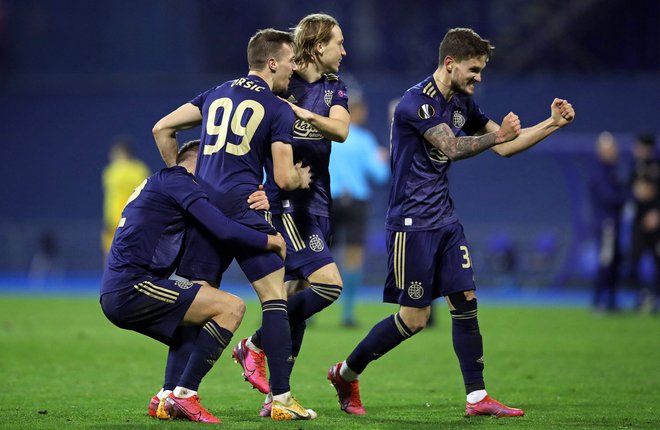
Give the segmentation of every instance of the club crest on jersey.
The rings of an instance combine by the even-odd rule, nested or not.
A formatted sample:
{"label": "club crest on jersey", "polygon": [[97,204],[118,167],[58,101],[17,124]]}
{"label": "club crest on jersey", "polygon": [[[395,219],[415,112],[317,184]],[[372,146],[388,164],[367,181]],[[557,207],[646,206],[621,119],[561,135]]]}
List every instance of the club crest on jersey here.
{"label": "club crest on jersey", "polygon": [[452,123],[454,127],[458,128],[462,128],[465,123],[466,119],[465,118],[459,110],[457,110],[453,112],[452,119]]}
{"label": "club crest on jersey", "polygon": [[325,90],[324,97],[324,101],[329,108],[331,105],[333,94],[333,90]]}
{"label": "club crest on jersey", "polygon": [[324,247],[324,243],[323,241],[318,235],[314,234],[314,235],[310,236],[309,245],[311,250],[315,252],[319,252],[323,251]]}
{"label": "club crest on jersey", "polygon": [[435,109],[429,104],[424,104],[419,108],[418,113],[418,115],[420,118],[425,120],[430,118],[435,115]]}
{"label": "club crest on jersey", "polygon": [[181,280],[176,280],[175,283],[175,285],[181,289],[188,289],[192,287],[193,286],[193,282]]}
{"label": "club crest on jersey", "polygon": [[407,290],[408,294],[409,295],[411,299],[416,300],[420,299],[423,295],[424,294],[424,290],[422,286],[422,283],[417,281],[412,281]]}

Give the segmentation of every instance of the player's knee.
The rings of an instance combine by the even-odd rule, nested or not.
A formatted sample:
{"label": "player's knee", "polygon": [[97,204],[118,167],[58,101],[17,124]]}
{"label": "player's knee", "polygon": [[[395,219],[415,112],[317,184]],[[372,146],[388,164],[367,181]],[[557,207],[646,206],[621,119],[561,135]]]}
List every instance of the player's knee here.
{"label": "player's knee", "polygon": [[422,330],[427,326],[431,311],[431,306],[426,306],[428,307],[421,308],[401,307],[399,314],[402,320],[411,332],[414,334]]}
{"label": "player's knee", "polygon": [[477,300],[473,290],[451,294],[446,298],[450,307],[450,312],[453,322],[464,326],[470,331],[478,332],[479,331],[477,316]]}
{"label": "player's knee", "polygon": [[312,291],[316,293],[319,296],[325,299],[329,302],[332,303],[338,299],[341,294],[343,288],[339,285],[328,284],[316,283],[312,283],[311,286]]}

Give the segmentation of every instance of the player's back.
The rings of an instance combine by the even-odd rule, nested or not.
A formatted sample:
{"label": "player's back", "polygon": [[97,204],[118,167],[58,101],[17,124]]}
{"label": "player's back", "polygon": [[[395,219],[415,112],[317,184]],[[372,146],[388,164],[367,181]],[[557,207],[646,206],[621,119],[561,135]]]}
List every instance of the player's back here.
{"label": "player's back", "polygon": [[111,247],[103,277],[102,293],[112,291],[123,284],[117,280],[124,280],[133,276],[148,274],[161,277],[168,277],[174,270],[178,261],[185,233],[186,217],[184,212],[195,200],[206,197],[201,188],[193,182],[193,178],[183,167],[175,166],[160,171],[146,179],[129,198],[124,209]]}
{"label": "player's back", "polygon": [[224,83],[201,94],[190,102],[199,107],[203,117],[201,143],[197,166],[197,176],[213,203],[231,218],[237,216],[248,210],[246,203],[248,197],[262,183],[264,166],[272,163],[271,144],[276,141],[290,143],[294,116],[289,106],[273,94],[264,80],[253,74]]}

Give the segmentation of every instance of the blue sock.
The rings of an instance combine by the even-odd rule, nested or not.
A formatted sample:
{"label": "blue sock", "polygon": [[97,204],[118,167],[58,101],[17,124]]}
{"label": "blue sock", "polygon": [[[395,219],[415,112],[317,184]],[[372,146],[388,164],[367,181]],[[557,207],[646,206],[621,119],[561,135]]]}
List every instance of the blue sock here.
{"label": "blue sock", "polygon": [[173,390],[176,386],[188,362],[200,330],[200,326],[190,325],[184,325],[178,327],[175,332],[174,340],[170,346],[168,353],[163,390]]}
{"label": "blue sock", "polygon": [[179,381],[178,385],[187,389],[197,391],[203,377],[208,373],[231,340],[233,333],[219,326],[212,318],[200,330],[192,352],[185,369]]}
{"label": "blue sock", "polygon": [[362,277],[362,270],[358,269],[352,269],[350,270],[345,270],[342,274],[343,281],[342,304],[342,323],[355,323],[354,313],[355,298],[357,290],[360,286]]}
{"label": "blue sock", "polygon": [[288,302],[288,306],[289,318],[292,324],[303,321],[332,304],[341,294],[342,288],[337,285],[316,283],[312,283],[310,287],[299,293],[292,296]]}
{"label": "blue sock", "polygon": [[[287,304],[288,310],[288,319],[291,325],[293,349],[296,353],[292,356],[297,358],[297,352],[299,352],[304,332],[306,325],[300,324],[313,315],[332,304],[340,296],[342,288],[337,285],[315,283],[305,290],[294,295],[289,299]],[[263,325],[251,337],[252,344],[263,350],[262,345]],[[295,331],[296,335],[292,335]]]}
{"label": "blue sock", "polygon": [[478,390],[485,389],[485,385],[483,377],[483,345],[477,318],[477,299],[466,301],[468,308],[462,311],[458,310],[450,311],[452,319],[452,337],[454,350],[458,358],[466,389],[467,394],[473,391]]}
{"label": "blue sock", "polygon": [[290,391],[289,379],[291,370],[292,355],[291,334],[287,310],[287,300],[270,300],[262,303],[261,347],[264,351],[266,355],[270,374],[270,387],[273,395],[278,395]]}
{"label": "blue sock", "polygon": [[397,313],[386,318],[375,325],[368,334],[358,345],[349,356],[346,361],[349,368],[358,374],[362,373],[370,362],[379,358],[401,343],[415,334],[406,325]]}
{"label": "blue sock", "polygon": [[304,335],[306,328],[306,321],[304,320],[295,324],[291,323],[292,353],[293,360],[292,365],[294,365],[300,351]]}

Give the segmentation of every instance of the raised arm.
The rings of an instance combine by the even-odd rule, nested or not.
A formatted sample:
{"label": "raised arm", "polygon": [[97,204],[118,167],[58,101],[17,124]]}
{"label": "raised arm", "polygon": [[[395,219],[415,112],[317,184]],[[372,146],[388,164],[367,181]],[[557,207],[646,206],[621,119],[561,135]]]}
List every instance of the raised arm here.
{"label": "raised arm", "polygon": [[[526,150],[552,134],[560,128],[565,126],[572,122],[575,116],[574,110],[572,106],[568,101],[555,98],[551,105],[551,116],[547,119],[531,127],[522,129],[519,136],[515,139],[498,145],[492,148],[496,153],[502,156],[509,157]],[[477,134],[495,132],[500,128],[495,122],[491,121]]]}
{"label": "raised arm", "polygon": [[350,119],[350,114],[343,106],[337,105],[333,105],[330,109],[329,116],[327,117],[320,115],[298,106],[287,101],[298,119],[304,120],[313,126],[327,139],[337,142],[344,142],[348,136]]}
{"label": "raised arm", "polygon": [[501,126],[489,133],[478,136],[474,136],[456,137],[449,126],[444,123],[439,124],[427,130],[424,134],[424,138],[451,160],[458,160],[471,157],[480,153],[487,149],[516,138],[520,133],[520,122],[516,114],[510,113],[504,119]]}
{"label": "raised arm", "polygon": [[176,164],[178,148],[176,137],[176,132],[180,130],[190,129],[201,124],[202,119],[202,115],[199,108],[190,103],[186,103],[174,111],[159,120],[154,126],[152,130],[154,137],[160,153],[167,166],[170,167]]}
{"label": "raised arm", "polygon": [[299,188],[308,188],[311,181],[310,166],[302,167],[301,163],[293,164],[293,151],[291,145],[281,142],[273,142],[271,147],[273,162],[274,179],[279,188],[286,190],[291,190]]}

